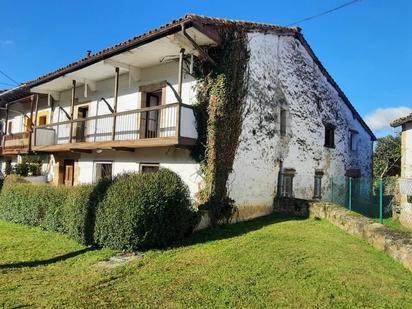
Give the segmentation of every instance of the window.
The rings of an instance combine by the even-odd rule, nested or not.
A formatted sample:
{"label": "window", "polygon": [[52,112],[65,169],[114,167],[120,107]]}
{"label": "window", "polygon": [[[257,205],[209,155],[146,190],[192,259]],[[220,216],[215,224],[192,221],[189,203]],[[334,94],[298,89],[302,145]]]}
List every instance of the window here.
{"label": "window", "polygon": [[145,173],[151,173],[159,171],[159,167],[160,168],[158,163],[143,163],[141,164],[140,165],[140,172]]}
{"label": "window", "polygon": [[284,197],[292,197],[294,196],[293,191],[293,179],[295,174],[295,170],[293,169],[284,169],[283,174],[282,172],[281,189],[281,196]]}
{"label": "window", "polygon": [[325,124],[325,142],[324,146],[330,148],[334,148],[335,146],[335,128],[333,125],[329,124]]}
{"label": "window", "polygon": [[314,194],[313,198],[316,199],[321,199],[322,195],[322,180],[323,174],[324,174],[322,170],[317,170],[315,171],[314,184]]}
{"label": "window", "polygon": [[280,134],[281,136],[285,136],[286,135],[287,119],[287,111],[283,109],[281,109],[280,114]]}
{"label": "window", "polygon": [[358,133],[357,131],[351,130],[350,129],[349,136],[349,149],[352,151],[356,151],[356,137]]}
{"label": "window", "polygon": [[38,121],[38,126],[43,126],[47,124],[47,116],[39,116]]}
{"label": "window", "polygon": [[96,182],[104,178],[112,178],[112,162],[95,162],[95,168],[94,181]]}

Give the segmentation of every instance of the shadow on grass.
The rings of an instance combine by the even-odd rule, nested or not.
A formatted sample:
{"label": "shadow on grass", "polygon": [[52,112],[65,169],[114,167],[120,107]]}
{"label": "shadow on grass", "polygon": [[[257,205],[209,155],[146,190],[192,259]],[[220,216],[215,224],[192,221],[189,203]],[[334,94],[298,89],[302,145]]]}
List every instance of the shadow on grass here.
{"label": "shadow on grass", "polygon": [[75,251],[48,259],[42,260],[26,261],[7,264],[0,264],[0,270],[5,269],[15,269],[29,267],[33,267],[44,266],[64,261],[71,258],[75,257],[90,251],[94,250],[94,248],[92,247],[88,247],[83,249]]}
{"label": "shadow on grass", "polygon": [[196,244],[219,240],[228,239],[261,229],[269,225],[283,222],[293,220],[305,220],[306,218],[288,215],[277,213],[270,214],[270,215],[250,220],[250,221],[239,222],[234,224],[227,224],[221,225],[196,232],[190,237],[185,240],[176,246],[188,246]]}

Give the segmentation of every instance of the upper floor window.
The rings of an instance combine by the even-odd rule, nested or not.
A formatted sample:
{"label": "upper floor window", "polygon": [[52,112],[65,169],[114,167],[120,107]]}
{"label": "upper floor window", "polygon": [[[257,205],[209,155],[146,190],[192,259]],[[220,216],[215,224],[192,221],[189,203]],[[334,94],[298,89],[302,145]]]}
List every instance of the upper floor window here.
{"label": "upper floor window", "polygon": [[330,148],[335,148],[335,126],[330,124],[325,124],[325,141],[324,146]]}
{"label": "upper floor window", "polygon": [[356,138],[358,134],[358,132],[354,130],[350,130],[349,135],[349,149],[352,151],[356,151]]}
{"label": "upper floor window", "polygon": [[281,109],[280,114],[280,134],[281,136],[285,136],[286,135],[287,121],[287,111],[285,109]]}

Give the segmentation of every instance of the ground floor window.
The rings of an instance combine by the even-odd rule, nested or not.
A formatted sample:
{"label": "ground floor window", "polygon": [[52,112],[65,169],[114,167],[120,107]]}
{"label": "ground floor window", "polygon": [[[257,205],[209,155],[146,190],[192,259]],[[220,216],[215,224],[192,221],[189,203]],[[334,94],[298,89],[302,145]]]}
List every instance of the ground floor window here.
{"label": "ground floor window", "polygon": [[112,162],[95,162],[94,167],[94,182],[96,182],[100,180],[100,179],[107,178],[111,179],[112,177]]}
{"label": "ground floor window", "polygon": [[144,173],[148,173],[157,172],[159,169],[160,168],[159,163],[141,163],[140,166],[140,172]]}
{"label": "ground floor window", "polygon": [[314,194],[313,198],[316,199],[321,199],[322,195],[322,183],[323,171],[319,170],[317,170],[315,171],[314,184]]}
{"label": "ground floor window", "polygon": [[281,196],[284,197],[292,197],[294,196],[293,191],[293,179],[295,175],[295,169],[284,169],[283,173],[282,171],[281,184]]}

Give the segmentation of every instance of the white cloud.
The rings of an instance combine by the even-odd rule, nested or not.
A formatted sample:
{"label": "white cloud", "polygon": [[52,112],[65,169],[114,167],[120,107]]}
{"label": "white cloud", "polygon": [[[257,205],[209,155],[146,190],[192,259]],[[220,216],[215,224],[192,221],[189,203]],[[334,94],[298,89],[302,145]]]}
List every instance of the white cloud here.
{"label": "white cloud", "polygon": [[412,113],[412,108],[407,107],[403,106],[398,107],[384,108],[379,108],[365,116],[365,121],[373,131],[391,130],[390,123],[397,118],[403,117]]}
{"label": "white cloud", "polygon": [[12,40],[0,40],[0,45],[5,46],[9,45],[13,45],[14,43],[14,41]]}

